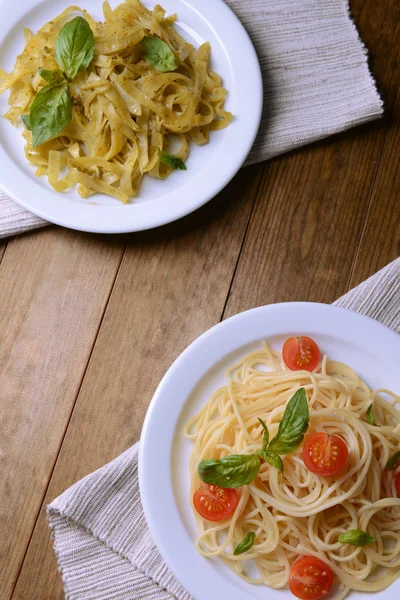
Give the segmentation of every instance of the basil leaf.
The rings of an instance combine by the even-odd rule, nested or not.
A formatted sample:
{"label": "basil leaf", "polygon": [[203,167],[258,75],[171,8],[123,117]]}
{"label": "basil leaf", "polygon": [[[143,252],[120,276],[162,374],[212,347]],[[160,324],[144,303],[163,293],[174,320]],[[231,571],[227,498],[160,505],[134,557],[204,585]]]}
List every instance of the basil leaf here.
{"label": "basil leaf", "polygon": [[239,555],[245,552],[251,548],[254,544],[255,537],[255,533],[253,532],[248,532],[235,548],[234,553],[235,556]]}
{"label": "basil leaf", "polygon": [[174,155],[168,154],[168,153],[161,150],[159,150],[159,158],[160,162],[165,164],[173,168],[174,169],[183,170],[187,170],[185,163],[178,157]]}
{"label": "basil leaf", "polygon": [[304,388],[300,388],[289,401],[287,405],[282,419],[279,425],[278,432],[274,439],[269,443],[269,449],[273,449],[277,454],[287,454],[296,450],[302,442],[306,431],[308,427],[309,417],[309,413],[306,393]]}
{"label": "basil leaf", "polygon": [[258,418],[258,420],[262,426],[264,430],[263,438],[262,451],[265,451],[268,445],[269,441],[269,433],[268,428],[265,422],[260,418]]}
{"label": "basil leaf", "polygon": [[55,44],[55,57],[57,62],[64,71],[69,80],[73,79],[78,72],[87,68],[93,58],[95,45],[93,33],[87,21],[82,17],[76,17],[63,26],[58,34]]}
{"label": "basil leaf", "polygon": [[340,534],[338,538],[339,542],[356,546],[362,547],[377,540],[374,537],[361,530],[354,529],[356,530],[348,530],[347,532]]}
{"label": "basil leaf", "polygon": [[266,462],[267,462],[276,468],[283,473],[284,469],[283,462],[280,456],[275,452],[271,450],[266,450],[266,451],[262,453],[262,456]]}
{"label": "basil leaf", "polygon": [[144,37],[142,41],[143,55],[146,61],[152,66],[158,70],[164,72],[174,71],[178,66],[174,53],[172,51],[166,43],[157,37]]}
{"label": "basil leaf", "polygon": [[21,118],[27,130],[31,131],[30,116],[28,115],[21,115]]}
{"label": "basil leaf", "polygon": [[389,460],[386,466],[387,469],[390,470],[394,470],[400,458],[400,451],[397,451]]}
{"label": "basil leaf", "polygon": [[367,420],[369,424],[374,425],[375,425],[375,421],[373,413],[373,405],[371,404],[367,410],[366,415]]}
{"label": "basil leaf", "polygon": [[62,71],[58,69],[53,70],[49,70],[41,69],[39,71],[40,76],[49,83],[56,85],[63,83],[65,81],[65,77]]}
{"label": "basil leaf", "polygon": [[260,457],[256,454],[251,455],[232,455],[216,460],[204,460],[200,462],[198,469],[198,473],[201,480],[206,483],[211,484],[218,485],[225,488],[236,488],[250,483],[257,477],[260,467]]}
{"label": "basil leaf", "polygon": [[48,84],[41,89],[36,96],[30,108],[30,123],[32,130],[32,146],[36,147],[51,138],[58,135],[68,124],[72,117],[72,107],[69,92],[68,84],[65,80],[63,84],[57,85]]}

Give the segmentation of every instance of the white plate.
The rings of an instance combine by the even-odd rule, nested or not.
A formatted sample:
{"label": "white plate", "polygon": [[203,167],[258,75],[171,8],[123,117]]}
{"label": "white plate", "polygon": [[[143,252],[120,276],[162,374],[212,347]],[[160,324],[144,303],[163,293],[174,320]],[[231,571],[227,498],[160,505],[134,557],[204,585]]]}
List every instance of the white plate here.
{"label": "white plate", "polygon": [[[225,383],[225,371],[227,367],[251,350],[260,347],[260,342],[265,339],[276,349],[281,349],[283,342],[292,335],[309,335],[315,339],[324,353],[328,353],[330,357],[347,363],[373,388],[384,386],[400,394],[400,336],[377,322],[359,314],[329,305],[308,303],[288,303],[261,307],[237,315],[215,326],[192,343],[173,364],[161,382],[149,407],[142,434],[139,467],[140,490],[146,518],[155,541],[163,557],[180,582],[196,600],[209,600],[219,598],[237,600],[286,600],[293,599],[290,592],[248,584],[235,575],[220,559],[206,559],[196,552],[194,543],[197,533],[189,498],[189,475],[188,466],[192,443],[184,438],[182,432],[184,423],[202,407],[214,390]],[[393,600],[400,596],[400,579],[388,589],[380,593],[382,600]],[[352,592],[351,599],[371,599],[372,595]]]}
{"label": "white plate", "polygon": [[[176,171],[164,182],[145,177],[138,196],[127,206],[105,195],[96,195],[84,201],[74,190],[61,194],[54,192],[45,177],[34,178],[35,168],[28,164],[23,151],[24,141],[21,135],[22,125],[16,130],[6,119],[0,119],[0,185],[7,194],[28,210],[54,223],[79,230],[103,233],[120,233],[148,229],[176,220],[199,208],[217,194],[231,179],[241,167],[253,144],[260,123],[262,104],[262,82],[260,69],[255,51],[245,30],[235,15],[222,0],[162,0],[162,4],[169,14],[176,12],[179,18],[177,28],[185,38],[196,46],[205,41],[211,41],[212,66],[223,78],[223,82],[228,91],[226,106],[234,115],[234,122],[224,130],[212,132],[209,144],[200,148],[192,144],[186,171]],[[0,0],[0,66],[7,72],[12,70],[16,57],[24,48],[23,28],[28,27],[35,31],[71,4],[71,0],[48,0],[40,1],[12,0],[12,10],[9,0]],[[83,0],[79,7],[86,9],[97,20],[103,20],[101,0]],[[0,114],[4,115],[8,106],[8,91],[0,96]],[[157,2],[144,0],[146,6],[153,7]],[[119,4],[120,0],[111,0],[112,7]]]}

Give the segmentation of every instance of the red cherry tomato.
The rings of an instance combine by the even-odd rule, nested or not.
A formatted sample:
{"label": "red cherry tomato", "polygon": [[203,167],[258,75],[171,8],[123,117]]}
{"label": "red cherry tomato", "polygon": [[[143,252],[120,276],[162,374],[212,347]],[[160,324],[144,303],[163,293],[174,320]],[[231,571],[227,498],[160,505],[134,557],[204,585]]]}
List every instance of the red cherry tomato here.
{"label": "red cherry tomato", "polygon": [[193,499],[194,506],[197,512],[205,519],[211,521],[218,521],[226,519],[233,514],[239,501],[237,493],[235,489],[224,488],[214,485],[203,484],[194,494]]}
{"label": "red cherry tomato", "polygon": [[307,468],[313,473],[325,476],[333,475],[339,472],[344,466],[348,457],[348,450],[344,441],[339,437],[321,432],[312,434],[307,437],[302,452],[303,459]]}
{"label": "red cherry tomato", "polygon": [[329,566],[320,559],[310,556],[303,556],[294,563],[291,568],[289,581],[290,591],[298,598],[302,600],[318,600],[325,596],[329,591],[332,585],[333,579],[333,573]]}
{"label": "red cherry tomato", "polygon": [[395,480],[395,486],[397,495],[400,499],[400,472],[399,472],[396,477]]}
{"label": "red cherry tomato", "polygon": [[283,359],[287,367],[291,370],[305,370],[312,371],[318,364],[320,360],[320,351],[318,346],[315,341],[308,337],[301,336],[299,337],[291,337],[284,343],[282,351]]}

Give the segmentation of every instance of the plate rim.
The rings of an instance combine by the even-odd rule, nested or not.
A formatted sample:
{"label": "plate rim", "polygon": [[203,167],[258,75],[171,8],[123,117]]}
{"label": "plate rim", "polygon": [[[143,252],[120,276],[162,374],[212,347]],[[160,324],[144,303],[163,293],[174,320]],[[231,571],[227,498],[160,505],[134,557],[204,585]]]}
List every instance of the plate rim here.
{"label": "plate rim", "polygon": [[[154,425],[157,421],[154,416],[163,396],[168,393],[168,387],[189,358],[202,350],[202,346],[212,343],[214,338],[224,335],[240,321],[269,313],[270,318],[276,311],[294,310],[296,313],[310,310],[319,312],[318,318],[336,313],[339,319],[343,319],[339,326],[345,331],[350,320],[350,325],[368,329],[368,336],[372,333],[375,342],[386,352],[389,345],[400,351],[400,335],[375,319],[363,314],[340,306],[315,302],[286,302],[265,305],[247,310],[234,315],[218,323],[206,331],[189,344],[170,366],[161,380],[150,403],[144,422],[141,435],[138,470],[140,491],[145,518],[154,541],[165,562],[180,584],[197,600],[208,600],[210,591],[204,586],[204,577],[198,574],[190,562],[186,562],[186,571],[184,565],[188,558],[175,551],[175,556],[171,557],[171,546],[165,544],[165,539],[160,533],[166,512],[164,504],[162,519],[157,518],[151,502],[154,498],[154,477],[146,477],[152,461],[148,459],[150,438],[154,439],[153,435]],[[235,600],[251,600],[247,591],[225,587],[226,594],[235,593]],[[170,471],[173,435],[168,451],[163,453],[162,462],[168,473]],[[167,489],[168,505],[173,507],[177,511],[171,481]],[[211,362],[215,365],[227,355],[226,350],[222,356]],[[194,389],[203,376],[193,380],[191,388]],[[242,338],[240,345],[250,344],[252,340]],[[178,417],[185,404],[185,401],[179,406]],[[207,373],[212,366],[202,370]],[[228,353],[238,349],[231,347]],[[184,531],[183,522],[178,519]],[[177,540],[173,538],[172,543],[176,544]]]}
{"label": "plate rim", "polygon": [[[2,174],[0,180],[0,187],[6,195],[28,211],[52,223],[80,231],[111,234],[126,233],[151,229],[170,223],[186,216],[197,210],[217,195],[229,182],[241,168],[253,145],[261,122],[263,102],[263,83],[261,69],[255,49],[245,27],[230,7],[222,0],[179,0],[205,20],[210,28],[214,29],[213,22],[218,18],[230,22],[230,33],[225,33],[226,25],[218,33],[223,48],[229,58],[229,66],[232,70],[232,75],[235,80],[241,79],[252,83],[253,94],[247,94],[248,86],[240,86],[247,91],[241,94],[237,89],[236,93],[237,115],[250,114],[252,120],[237,121],[234,127],[225,129],[225,139],[217,153],[219,157],[222,149],[230,148],[229,160],[225,161],[221,176],[218,165],[213,165],[215,157],[206,163],[200,172],[196,174],[184,185],[175,190],[169,190],[163,200],[170,201],[167,210],[157,210],[152,206],[153,201],[138,203],[134,201],[127,206],[118,205],[106,206],[75,203],[71,212],[71,199],[64,197],[51,189],[38,185],[34,192],[38,205],[32,204],[29,198],[29,186],[32,186],[32,179],[8,153],[6,147],[0,142],[0,160],[2,164]],[[6,11],[5,18],[0,23],[0,39],[7,37],[9,30],[22,20],[27,13],[43,2],[38,0],[27,6],[24,0],[14,0],[14,11]],[[247,60],[231,60],[231,54],[238,51],[238,46]],[[198,182],[198,176],[209,182],[208,187],[202,192]],[[146,4],[155,4],[156,0],[145,0]],[[0,6],[6,5],[6,0],[0,0]],[[244,105],[249,106],[249,111],[244,111]],[[21,161],[26,159],[21,151]],[[174,204],[174,198],[178,198],[178,202]],[[63,200],[57,205],[56,200]],[[240,144],[236,142],[240,136]]]}

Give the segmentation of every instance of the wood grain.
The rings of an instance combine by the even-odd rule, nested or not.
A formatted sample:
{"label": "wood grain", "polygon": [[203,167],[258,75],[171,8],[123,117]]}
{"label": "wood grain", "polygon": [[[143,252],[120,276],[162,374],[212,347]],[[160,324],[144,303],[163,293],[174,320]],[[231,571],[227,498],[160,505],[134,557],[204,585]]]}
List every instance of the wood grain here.
{"label": "wood grain", "polygon": [[393,124],[389,132],[383,153],[379,171],[376,179],[359,249],[358,250],[349,287],[353,287],[383,267],[388,263],[400,256],[400,172],[399,167],[400,145],[400,92],[399,92],[394,113]]}
{"label": "wood grain", "polygon": [[374,47],[379,39],[382,50],[378,52],[371,51],[371,69],[377,74],[378,86],[380,82],[380,72],[388,71],[383,92],[385,103],[384,120],[388,127],[388,133],[383,149],[378,172],[371,194],[371,199],[358,250],[355,259],[348,287],[350,289],[364,280],[400,255],[400,188],[398,168],[400,139],[400,95],[399,91],[400,49],[400,3],[396,0],[390,0],[385,3],[388,16],[383,24],[379,18],[383,6],[379,3],[357,3],[355,15],[360,22],[361,34],[368,46]]}
{"label": "wood grain", "polygon": [[[222,317],[267,302],[298,299],[330,301],[346,291],[349,281],[355,283],[398,254],[399,223],[398,198],[399,182],[395,164],[399,149],[398,114],[393,111],[400,81],[399,64],[400,23],[398,1],[352,0],[352,9],[363,40],[370,50],[371,64],[386,103],[384,120],[345,133],[259,167],[244,171],[219,198],[197,213],[169,227],[132,237],[120,269],[90,361],[13,595],[13,600],[62,600],[63,594],[43,506],[76,480],[107,462],[138,439],[145,411],[157,383],[167,367],[187,344]],[[36,472],[31,481],[44,490],[46,485],[44,478],[39,485]],[[52,410],[64,418],[63,408],[56,402]],[[82,265],[76,263],[74,272],[79,278]],[[26,507],[27,516],[33,521],[31,505]],[[55,282],[48,292],[53,296],[58,287]],[[254,205],[254,200],[262,173],[262,183]],[[53,437],[61,440],[60,427]],[[36,416],[32,416],[33,426],[37,432]],[[69,388],[68,399],[59,401],[71,404]]]}
{"label": "wood grain", "polygon": [[384,120],[351,131],[314,145],[294,154],[271,161],[266,167],[224,317],[263,304],[296,300],[331,302],[347,291],[354,258],[358,247],[387,133],[392,124],[391,113],[400,81],[400,70],[398,61],[387,60],[388,47],[393,47],[393,56],[399,53],[400,20],[396,19],[398,8],[395,2],[384,4],[370,1],[353,3],[359,17],[359,25],[362,36],[370,45],[373,64],[379,65],[379,81],[385,90],[387,114]]}
{"label": "wood grain", "polygon": [[[263,167],[257,166],[241,172],[219,198],[206,208],[178,224],[133,238],[124,257],[58,460],[45,501],[48,502],[75,481],[115,457],[139,438],[143,420],[148,404],[163,373],[180,352],[202,332],[220,320]],[[47,522],[42,511],[12,599],[42,600],[44,590],[51,590],[51,598],[59,597],[60,589]]]}
{"label": "wood grain", "polygon": [[368,206],[368,194],[374,178],[373,167],[369,172],[359,169],[364,164],[371,166],[381,151],[382,139],[379,144],[372,136],[359,134],[326,143],[323,147],[304,150],[284,159],[275,160],[268,165],[253,214],[224,317],[258,305],[295,300],[331,302],[338,296],[345,292]]}
{"label": "wood grain", "polygon": [[8,241],[6,240],[0,240],[0,264],[1,264],[4,254],[5,253]]}
{"label": "wood grain", "polygon": [[368,50],[368,62],[384,101],[384,115],[383,120],[388,126],[392,122],[393,112],[399,86],[400,50],[399,36],[400,32],[400,5],[397,0],[386,0],[383,4],[372,0],[351,0],[351,9],[358,30],[362,39]]}
{"label": "wood grain", "polygon": [[0,356],[1,404],[0,412],[1,452],[0,520],[1,524],[0,549],[1,578],[0,599],[8,598],[13,586],[31,534],[66,426],[81,382],[94,340],[122,255],[122,248],[111,242],[101,242],[91,237],[56,228],[28,234],[9,242],[0,270],[0,329],[1,333]]}

